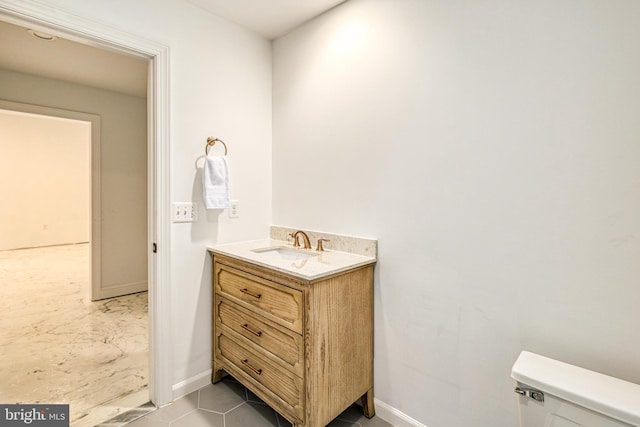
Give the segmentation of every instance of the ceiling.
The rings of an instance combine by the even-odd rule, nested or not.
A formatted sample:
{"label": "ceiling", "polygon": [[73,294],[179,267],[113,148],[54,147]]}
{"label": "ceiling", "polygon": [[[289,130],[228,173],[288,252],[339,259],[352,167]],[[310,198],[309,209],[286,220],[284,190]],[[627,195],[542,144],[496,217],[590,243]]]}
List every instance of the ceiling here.
{"label": "ceiling", "polygon": [[255,32],[269,39],[274,39],[287,33],[296,27],[308,21],[347,0],[186,0],[191,3],[238,24]]}
{"label": "ceiling", "polygon": [[[55,41],[44,41],[32,36],[24,27],[0,21],[0,68],[99,88],[136,96],[146,97],[148,59],[125,55],[60,38]],[[185,0],[199,7],[249,29],[266,38],[273,39],[283,35],[307,21],[342,3],[347,0]]]}
{"label": "ceiling", "polygon": [[0,21],[0,68],[28,74],[56,79],[142,97],[146,97],[148,60],[141,58],[116,53],[60,38],[55,41],[46,41],[37,38],[28,33],[26,28]]}

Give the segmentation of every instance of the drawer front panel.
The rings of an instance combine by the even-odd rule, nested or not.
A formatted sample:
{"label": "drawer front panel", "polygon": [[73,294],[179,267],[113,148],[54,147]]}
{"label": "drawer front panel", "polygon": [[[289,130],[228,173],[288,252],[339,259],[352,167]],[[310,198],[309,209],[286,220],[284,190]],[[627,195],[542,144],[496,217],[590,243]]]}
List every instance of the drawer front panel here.
{"label": "drawer front panel", "polygon": [[302,342],[302,336],[280,326],[276,326],[273,324],[261,319],[247,310],[227,300],[221,298],[218,307],[219,322],[223,325],[246,338],[281,359],[289,365],[293,371],[302,377],[302,361],[303,357]]}
{"label": "drawer front panel", "polygon": [[303,407],[302,400],[304,393],[302,379],[293,373],[283,369],[263,355],[253,351],[223,334],[218,337],[219,350],[224,360],[231,364],[244,375],[248,376],[263,386],[289,406],[293,413],[298,417],[303,417]]}
{"label": "drawer front panel", "polygon": [[249,274],[225,265],[216,263],[215,270],[215,280],[216,292],[228,297],[242,305],[251,307],[268,319],[287,327],[298,333],[302,334],[302,324],[303,296],[302,292]]}

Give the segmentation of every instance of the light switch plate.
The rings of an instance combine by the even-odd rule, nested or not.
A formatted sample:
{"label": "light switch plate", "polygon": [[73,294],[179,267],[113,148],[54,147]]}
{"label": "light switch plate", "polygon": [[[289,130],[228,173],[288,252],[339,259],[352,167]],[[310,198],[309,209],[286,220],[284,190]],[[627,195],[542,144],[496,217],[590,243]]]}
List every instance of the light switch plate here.
{"label": "light switch plate", "polygon": [[197,221],[198,217],[198,207],[197,203],[193,202],[174,202],[172,205],[172,222],[193,222]]}

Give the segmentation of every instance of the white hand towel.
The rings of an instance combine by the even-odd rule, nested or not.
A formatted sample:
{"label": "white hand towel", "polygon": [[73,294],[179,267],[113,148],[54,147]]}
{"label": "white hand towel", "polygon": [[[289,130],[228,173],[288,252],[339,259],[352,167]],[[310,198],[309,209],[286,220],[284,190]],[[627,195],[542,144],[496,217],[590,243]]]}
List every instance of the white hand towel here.
{"label": "white hand towel", "polygon": [[206,209],[222,209],[230,207],[229,186],[229,174],[228,161],[226,156],[219,156],[207,155],[205,159],[203,175],[203,196]]}

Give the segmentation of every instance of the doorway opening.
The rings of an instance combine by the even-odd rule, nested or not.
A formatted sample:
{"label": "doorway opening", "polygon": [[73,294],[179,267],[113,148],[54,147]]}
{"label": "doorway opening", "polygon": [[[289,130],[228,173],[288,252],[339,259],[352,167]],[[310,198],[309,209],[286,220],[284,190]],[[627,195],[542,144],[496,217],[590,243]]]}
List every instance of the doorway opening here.
{"label": "doorway opening", "polygon": [[[148,140],[147,163],[147,218],[149,302],[149,349],[150,353],[149,374],[149,391],[151,400],[157,407],[172,402],[172,380],[171,347],[170,286],[171,281],[170,226],[170,172],[169,101],[169,47],[77,15],[67,13],[57,8],[40,3],[28,4],[20,1],[0,0],[0,21],[7,22],[54,34],[87,45],[146,59],[149,65],[148,84],[147,132]],[[152,246],[157,250],[151,251]]]}
{"label": "doorway opening", "polygon": [[[0,401],[22,403],[64,403],[70,406],[71,425],[75,427],[92,426],[149,401],[148,310],[146,291],[103,299],[94,290],[100,291],[101,258],[108,250],[101,250],[99,210],[92,222],[92,207],[100,206],[101,192],[100,183],[100,155],[100,141],[98,116],[50,108],[0,101],[0,106],[13,109],[0,111],[0,193],[8,208],[0,211],[0,279],[4,296],[0,303],[0,346],[2,353],[0,372],[5,384],[0,390]],[[92,270],[98,273],[98,285],[92,286]],[[146,265],[140,269],[146,282]],[[141,197],[142,211],[145,207],[145,197]],[[144,235],[140,242],[144,247],[146,239]]]}

